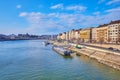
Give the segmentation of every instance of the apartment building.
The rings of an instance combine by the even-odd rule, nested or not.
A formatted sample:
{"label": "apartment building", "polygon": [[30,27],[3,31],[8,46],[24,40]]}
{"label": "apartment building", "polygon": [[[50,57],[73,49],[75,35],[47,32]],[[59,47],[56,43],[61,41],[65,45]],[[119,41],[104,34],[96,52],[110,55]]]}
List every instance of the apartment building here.
{"label": "apartment building", "polygon": [[57,37],[57,40],[61,40],[62,38],[62,33],[59,33]]}
{"label": "apartment building", "polygon": [[81,42],[91,42],[91,28],[85,28],[87,29],[82,29],[80,32],[80,38]]}
{"label": "apartment building", "polygon": [[104,25],[99,25],[96,30],[97,32],[97,40],[95,41],[102,43],[108,43],[108,24],[102,24]]}
{"label": "apartment building", "polygon": [[115,43],[120,44],[120,20],[116,20],[118,21],[111,21],[108,26],[108,34],[109,32],[108,39],[109,43]]}
{"label": "apartment building", "polygon": [[97,28],[92,28],[92,41],[93,43],[97,42]]}

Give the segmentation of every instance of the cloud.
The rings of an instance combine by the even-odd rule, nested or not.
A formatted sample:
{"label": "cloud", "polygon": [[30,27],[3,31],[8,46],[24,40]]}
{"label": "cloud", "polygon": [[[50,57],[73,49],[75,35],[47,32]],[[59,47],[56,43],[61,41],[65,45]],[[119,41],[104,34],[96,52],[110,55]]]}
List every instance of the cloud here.
{"label": "cloud", "polygon": [[76,11],[84,11],[88,8],[87,7],[80,5],[74,5],[70,6],[72,5],[67,6],[63,6],[63,4],[56,4],[56,5],[49,7],[52,9],[59,9],[69,11],[71,10]]}
{"label": "cloud", "polygon": [[21,17],[23,17],[27,15],[27,13],[25,12],[23,12],[18,15]]}
{"label": "cloud", "polygon": [[23,17],[27,20],[30,26],[29,27],[27,30],[32,33],[36,33],[37,32],[42,33],[49,32],[53,33],[53,31],[56,32],[54,31],[59,31],[59,29],[64,29],[64,28],[58,21],[57,14],[55,13],[45,14],[38,12],[33,12],[29,13],[25,12],[27,13],[23,12],[21,13],[20,14],[20,15],[24,13],[25,13],[25,16],[21,16]]}
{"label": "cloud", "polygon": [[20,9],[22,6],[21,5],[17,5],[16,8]]}
{"label": "cloud", "polygon": [[116,3],[120,3],[120,0],[111,0],[106,4],[109,5]]}
{"label": "cloud", "polygon": [[78,11],[76,10],[80,11],[84,11],[88,8],[87,7],[79,5],[76,5],[72,6],[68,6],[67,5],[66,10],[71,10]]}
{"label": "cloud", "polygon": [[120,7],[115,8],[104,11],[107,12],[120,12]]}
{"label": "cloud", "polygon": [[95,14],[99,14],[100,15],[86,15],[78,13],[68,14],[70,13],[51,13],[47,14],[39,12],[24,12],[20,13],[20,15],[18,16],[20,16],[26,19],[26,20],[29,24],[30,25],[27,30],[32,33],[57,33],[66,31],[70,30],[74,28],[75,29],[86,27],[97,26],[97,25],[107,23],[111,21],[112,20],[116,20],[120,19],[120,15],[119,17],[120,12],[116,11],[112,10],[114,11],[107,11],[107,10],[103,12],[107,12],[107,13],[103,15],[102,13],[101,15],[100,12],[95,12]]}
{"label": "cloud", "polygon": [[100,12],[98,11],[93,13],[95,15],[100,15]]}
{"label": "cloud", "polygon": [[51,6],[51,9],[63,9],[63,7],[64,9],[63,4],[57,4],[53,6]]}

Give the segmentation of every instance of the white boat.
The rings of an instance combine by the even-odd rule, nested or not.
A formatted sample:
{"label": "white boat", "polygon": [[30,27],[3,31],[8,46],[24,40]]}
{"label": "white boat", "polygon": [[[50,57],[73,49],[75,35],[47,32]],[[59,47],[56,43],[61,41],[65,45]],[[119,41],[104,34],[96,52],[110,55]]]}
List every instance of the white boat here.
{"label": "white boat", "polygon": [[50,44],[48,41],[44,41],[44,42],[41,43],[46,46]]}

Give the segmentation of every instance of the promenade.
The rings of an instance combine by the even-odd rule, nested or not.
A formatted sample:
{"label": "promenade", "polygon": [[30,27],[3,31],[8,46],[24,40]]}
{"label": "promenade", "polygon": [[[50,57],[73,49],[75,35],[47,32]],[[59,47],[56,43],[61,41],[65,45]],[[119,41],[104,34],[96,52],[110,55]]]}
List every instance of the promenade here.
{"label": "promenade", "polygon": [[100,47],[107,48],[111,47],[116,48],[120,50],[120,45],[114,44],[99,44],[93,43],[95,44],[91,43],[87,43],[87,45],[96,46]]}

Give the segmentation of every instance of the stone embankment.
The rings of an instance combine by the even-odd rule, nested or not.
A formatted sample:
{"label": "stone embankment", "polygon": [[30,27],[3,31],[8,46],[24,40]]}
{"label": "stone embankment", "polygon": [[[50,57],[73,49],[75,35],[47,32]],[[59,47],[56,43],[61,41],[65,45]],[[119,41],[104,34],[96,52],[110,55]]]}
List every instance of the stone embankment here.
{"label": "stone embankment", "polygon": [[69,43],[63,43],[53,42],[53,44],[59,46],[67,46],[69,47],[67,48],[75,52],[80,55],[85,55],[91,58],[95,59],[99,62],[107,65],[116,69],[120,70],[120,53],[118,52],[114,52],[106,50],[96,48],[85,46],[84,48],[80,49],[75,48],[75,44],[74,44],[70,46],[71,45],[68,46],[68,44]]}
{"label": "stone embankment", "polygon": [[[120,49],[120,45],[112,44],[101,44],[93,43],[95,44],[89,43],[89,45],[101,47],[106,48],[112,47],[115,48]],[[87,42],[87,44],[88,44],[88,43]]]}

